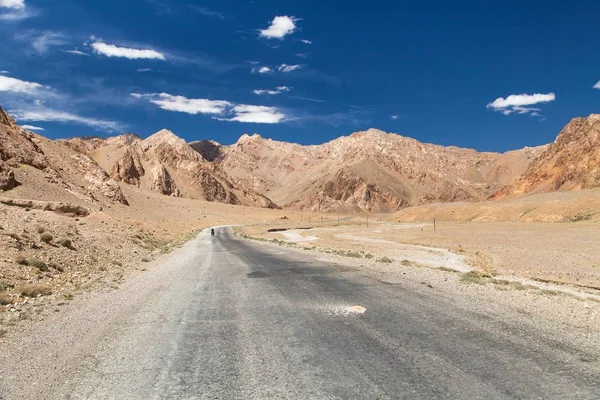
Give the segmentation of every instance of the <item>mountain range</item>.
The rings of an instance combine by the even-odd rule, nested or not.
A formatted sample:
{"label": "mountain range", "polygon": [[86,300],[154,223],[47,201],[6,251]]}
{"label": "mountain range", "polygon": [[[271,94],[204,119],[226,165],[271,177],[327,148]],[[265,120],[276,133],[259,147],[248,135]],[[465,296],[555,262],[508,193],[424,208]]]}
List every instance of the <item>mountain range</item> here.
{"label": "mountain range", "polygon": [[120,187],[127,185],[167,195],[257,207],[336,212],[391,212],[407,207],[439,202],[475,202],[518,197],[532,193],[600,188],[600,115],[572,119],[551,144],[501,153],[483,152],[451,146],[447,147],[419,142],[414,139],[373,129],[354,133],[323,144],[306,146],[263,138],[259,135],[242,135],[234,145],[224,145],[206,140],[187,143],[169,130],[163,129],[145,139],[131,133],[102,139],[97,137],[50,140],[22,128],[0,107],[0,189],[6,191],[39,181],[54,187],[45,194],[59,190],[89,202],[129,203]]}

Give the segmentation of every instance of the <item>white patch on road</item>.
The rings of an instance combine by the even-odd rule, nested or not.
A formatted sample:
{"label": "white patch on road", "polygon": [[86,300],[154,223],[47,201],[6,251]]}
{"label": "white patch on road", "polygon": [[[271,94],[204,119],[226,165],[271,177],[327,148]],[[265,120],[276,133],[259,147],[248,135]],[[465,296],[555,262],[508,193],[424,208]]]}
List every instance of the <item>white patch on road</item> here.
{"label": "white patch on road", "polygon": [[319,238],[316,236],[302,236],[298,230],[289,230],[291,231],[278,232],[285,237],[285,241],[294,243],[298,243],[309,242],[317,240]]}
{"label": "white patch on road", "polygon": [[334,314],[332,315],[348,316],[354,314],[364,314],[366,310],[366,308],[362,306],[358,305],[355,305],[351,306],[334,306],[328,309],[329,313]]}

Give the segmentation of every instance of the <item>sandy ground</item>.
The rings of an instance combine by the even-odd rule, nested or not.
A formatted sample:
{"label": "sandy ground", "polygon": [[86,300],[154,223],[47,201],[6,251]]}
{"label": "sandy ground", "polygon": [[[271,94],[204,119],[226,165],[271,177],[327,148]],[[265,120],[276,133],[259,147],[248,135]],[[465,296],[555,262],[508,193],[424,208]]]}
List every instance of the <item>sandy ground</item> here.
{"label": "sandy ground", "polygon": [[[347,218],[337,226],[337,218],[309,225],[299,221],[289,221],[288,226],[293,234],[319,238],[302,244],[319,248],[345,250],[369,254],[376,258],[385,257],[406,264],[412,263],[432,267],[444,267],[462,271],[472,268],[485,274],[526,278],[551,283],[568,284],[600,294],[600,223],[596,221],[554,223],[489,223],[447,222],[437,223],[435,232],[432,223],[393,223],[370,219],[368,228],[365,219]],[[272,225],[257,225],[245,228],[244,233],[253,237],[261,237],[273,240],[287,240],[280,232],[266,232]],[[296,229],[300,227],[312,229]]]}

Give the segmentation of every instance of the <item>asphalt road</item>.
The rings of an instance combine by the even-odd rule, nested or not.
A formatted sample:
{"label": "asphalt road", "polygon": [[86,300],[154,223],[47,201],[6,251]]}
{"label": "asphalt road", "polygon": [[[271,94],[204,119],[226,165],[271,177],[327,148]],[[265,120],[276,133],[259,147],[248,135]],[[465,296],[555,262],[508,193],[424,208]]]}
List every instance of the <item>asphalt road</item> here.
{"label": "asphalt road", "polygon": [[600,398],[600,368],[597,362],[584,362],[577,351],[557,338],[461,307],[421,285],[391,285],[363,274],[357,269],[320,261],[312,254],[236,239],[227,228],[219,228],[215,237],[201,237],[187,245],[180,256],[174,257],[170,272],[158,282],[146,284],[144,294],[138,303],[119,314],[118,320],[99,325],[96,341],[70,362],[70,372],[57,376],[48,398],[133,399],[226,399],[425,398],[497,399],[506,398]]}

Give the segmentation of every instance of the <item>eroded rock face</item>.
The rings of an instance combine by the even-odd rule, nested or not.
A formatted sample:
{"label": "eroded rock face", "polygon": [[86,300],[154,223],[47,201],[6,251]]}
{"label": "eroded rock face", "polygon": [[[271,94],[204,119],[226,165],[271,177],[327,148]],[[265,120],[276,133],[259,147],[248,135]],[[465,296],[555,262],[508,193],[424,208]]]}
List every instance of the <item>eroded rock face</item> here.
{"label": "eroded rock face", "polygon": [[34,134],[23,129],[17,125],[14,121],[5,111],[0,108],[0,160],[6,164],[11,166],[16,167],[20,164],[26,164],[34,167],[38,169],[45,169],[48,165],[48,161],[44,154],[34,140]]}
{"label": "eroded rock face", "polygon": [[509,185],[497,192],[494,197],[498,198],[510,195],[517,195],[535,192],[542,192],[588,189],[600,187],[600,115],[593,114],[586,118],[576,118],[570,121],[562,130],[555,141],[548,146],[545,151],[536,157],[526,171]]}
{"label": "eroded rock face", "polygon": [[165,195],[168,195],[178,197],[182,196],[180,192],[167,169],[163,165],[159,165],[153,169],[152,174],[152,184],[151,189]]}
{"label": "eroded rock face", "polygon": [[107,172],[98,166],[89,156],[82,154],[75,154],[70,157],[78,165],[79,171],[83,174],[85,181],[89,184],[88,189],[93,193],[98,193],[108,199],[128,206],[129,204],[119,185],[115,180],[111,179]]}
{"label": "eroded rock face", "polygon": [[140,155],[128,148],[125,153],[114,165],[109,176],[118,181],[122,181],[129,184],[139,186],[141,177],[145,175],[145,170],[140,159]]}
{"label": "eroded rock face", "polygon": [[202,141],[189,142],[190,147],[200,154],[204,159],[210,162],[216,161],[218,159],[223,155],[223,151],[222,147],[219,143],[209,140],[202,140]]}

